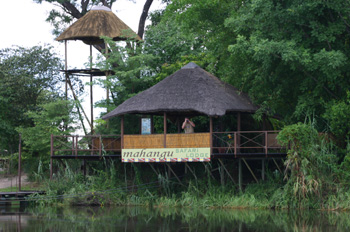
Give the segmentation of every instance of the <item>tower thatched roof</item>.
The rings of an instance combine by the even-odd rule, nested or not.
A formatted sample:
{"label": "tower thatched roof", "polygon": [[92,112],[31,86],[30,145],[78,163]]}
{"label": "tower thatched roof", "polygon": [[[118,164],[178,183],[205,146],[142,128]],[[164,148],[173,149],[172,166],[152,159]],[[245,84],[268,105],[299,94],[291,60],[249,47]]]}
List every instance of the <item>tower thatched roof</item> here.
{"label": "tower thatched roof", "polygon": [[239,91],[234,87],[222,81],[193,63],[189,63],[181,69],[150,88],[127,100],[121,104],[115,109],[104,116],[103,119],[107,119],[115,116],[127,114],[160,114],[164,112],[175,115],[185,115],[189,116],[194,115],[222,116],[231,112],[255,112],[258,108],[251,101],[247,95]]}
{"label": "tower thatched roof", "polygon": [[133,38],[138,40],[142,39],[133,31],[121,20],[107,7],[94,7],[85,15],[79,19],[69,27],[56,39],[57,41],[68,40],[81,40],[88,44],[94,44],[103,43],[103,40],[100,39],[101,36],[106,36],[112,38],[116,41],[120,40],[124,40],[128,38]]}

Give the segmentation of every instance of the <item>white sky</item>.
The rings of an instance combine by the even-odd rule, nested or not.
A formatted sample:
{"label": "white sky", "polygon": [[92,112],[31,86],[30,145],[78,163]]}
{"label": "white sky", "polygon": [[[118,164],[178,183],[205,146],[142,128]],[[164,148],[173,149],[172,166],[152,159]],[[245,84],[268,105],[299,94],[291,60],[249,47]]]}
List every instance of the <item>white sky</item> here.
{"label": "white sky", "polygon": [[[55,42],[55,36],[51,34],[53,27],[49,23],[45,21],[51,9],[58,6],[45,2],[38,4],[31,0],[24,0],[6,1],[2,0],[0,7],[0,28],[6,36],[0,36],[0,49],[7,48],[16,45],[26,47],[30,47],[38,45],[50,44],[56,48],[56,51],[63,60],[64,56],[64,43]],[[135,0],[136,4],[129,0],[118,0],[113,6],[112,11],[125,23],[137,33],[139,18],[140,18],[145,0]],[[69,68],[84,68],[84,64],[89,60],[89,46],[80,41],[68,41],[68,64]],[[103,90],[97,86],[94,86],[94,102],[99,100],[105,98],[105,94]],[[87,85],[85,89],[86,95],[83,106],[87,114],[90,116],[89,97],[89,88]],[[150,11],[163,7],[160,0],[154,0]],[[99,115],[101,109],[94,109],[94,116],[95,120]]]}

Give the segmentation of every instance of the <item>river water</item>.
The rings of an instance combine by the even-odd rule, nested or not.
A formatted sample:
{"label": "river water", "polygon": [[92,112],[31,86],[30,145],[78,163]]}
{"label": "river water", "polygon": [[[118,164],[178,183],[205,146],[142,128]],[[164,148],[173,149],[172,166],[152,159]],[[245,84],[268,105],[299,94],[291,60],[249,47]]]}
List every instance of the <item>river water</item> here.
{"label": "river water", "polygon": [[229,231],[245,232],[252,231],[329,231],[350,231],[350,212],[299,211],[250,210],[225,209],[227,210],[217,209],[163,208],[129,207],[84,207],[62,208],[41,207],[29,208],[23,209],[16,208],[6,209],[1,209],[0,220],[0,231],[96,231],[100,232],[111,231],[216,231],[224,232]]}

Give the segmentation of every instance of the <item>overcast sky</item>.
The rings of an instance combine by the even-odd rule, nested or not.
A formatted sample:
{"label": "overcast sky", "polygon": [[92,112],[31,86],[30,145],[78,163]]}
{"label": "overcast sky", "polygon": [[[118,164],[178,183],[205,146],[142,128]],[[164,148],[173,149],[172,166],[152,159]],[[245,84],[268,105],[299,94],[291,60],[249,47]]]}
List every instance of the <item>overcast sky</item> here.
{"label": "overcast sky", "polygon": [[[0,41],[0,49],[17,45],[27,47],[38,45],[50,44],[57,48],[57,52],[63,57],[64,47],[63,43],[57,42],[51,32],[53,28],[49,23],[45,21],[50,10],[55,6],[44,1],[42,4],[38,4],[31,0],[17,0],[13,1],[1,1],[0,10],[0,27],[2,31],[2,35]],[[145,0],[135,0],[136,4],[129,0],[118,0],[114,5],[112,11],[132,29],[137,32],[139,19],[142,11]],[[89,48],[80,41],[70,41],[68,47],[71,47],[71,49],[78,48],[78,51],[72,50],[68,50],[68,55],[72,55],[72,53],[79,53],[81,58],[83,54],[89,55]],[[73,67],[78,67],[79,63],[74,56],[73,58],[68,57],[69,65]],[[160,0],[155,0],[152,5],[151,10],[158,9],[162,7]],[[84,58],[82,64],[85,63],[88,58]]]}
{"label": "overcast sky", "polygon": [[[16,45],[26,47],[30,47],[47,44],[54,46],[56,51],[63,60],[64,56],[64,43],[55,41],[55,36],[51,33],[53,28],[49,23],[45,21],[49,13],[55,6],[44,1],[40,5],[31,0],[24,0],[6,1],[2,0],[0,7],[0,26],[1,30],[0,45],[0,49],[7,48]],[[145,0],[137,0],[133,2],[129,0],[118,0],[113,6],[112,11],[125,23],[137,33],[139,18],[140,18]],[[89,46],[80,41],[68,41],[68,62],[69,68],[84,68],[84,64],[89,60]],[[94,102],[101,99],[105,98],[105,94],[98,86],[94,87]],[[90,115],[88,88],[86,88],[86,99],[83,105],[88,115]],[[150,11],[163,7],[160,0],[154,0]],[[96,109],[94,112],[94,118],[97,118],[101,109]]]}

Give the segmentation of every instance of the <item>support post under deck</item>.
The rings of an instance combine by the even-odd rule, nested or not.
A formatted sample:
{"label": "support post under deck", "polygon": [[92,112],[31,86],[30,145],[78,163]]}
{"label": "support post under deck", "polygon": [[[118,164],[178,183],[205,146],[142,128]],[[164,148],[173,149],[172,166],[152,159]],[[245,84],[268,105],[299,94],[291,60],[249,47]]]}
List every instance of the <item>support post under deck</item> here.
{"label": "support post under deck", "polygon": [[238,174],[239,190],[242,191],[242,162],[240,158],[239,157],[238,163],[239,167]]}
{"label": "support post under deck", "polygon": [[262,170],[261,174],[262,176],[262,180],[265,181],[265,159],[262,159]]}
{"label": "support post under deck", "polygon": [[163,141],[164,144],[164,148],[166,148],[166,140],[167,126],[167,115],[165,111],[164,114],[164,122],[163,120],[164,128],[164,143]]}

